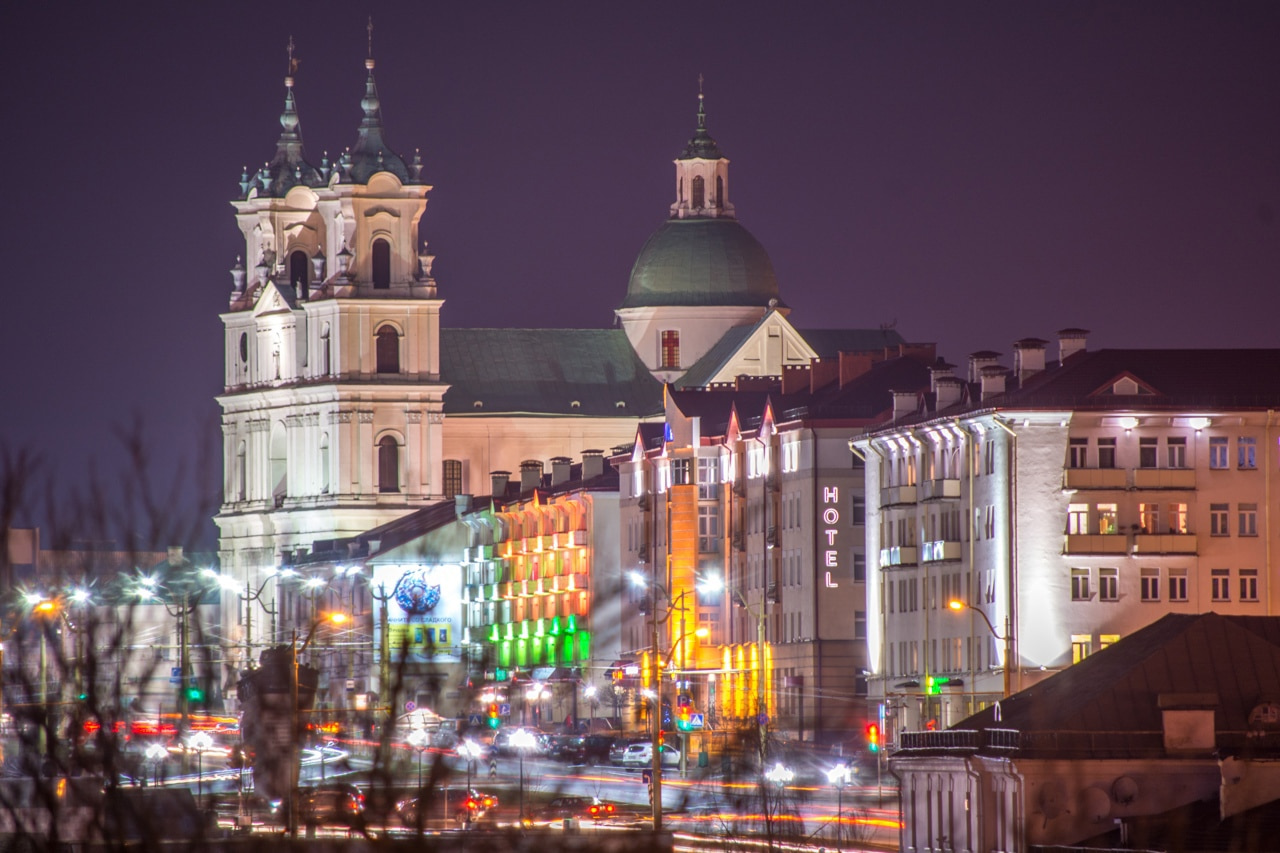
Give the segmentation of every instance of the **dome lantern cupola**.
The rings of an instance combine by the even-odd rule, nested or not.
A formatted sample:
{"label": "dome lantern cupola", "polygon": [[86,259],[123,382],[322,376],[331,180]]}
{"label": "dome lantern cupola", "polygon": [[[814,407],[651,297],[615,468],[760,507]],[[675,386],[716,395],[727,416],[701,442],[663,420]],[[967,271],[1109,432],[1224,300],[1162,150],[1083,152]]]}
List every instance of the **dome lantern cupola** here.
{"label": "dome lantern cupola", "polygon": [[673,219],[734,217],[734,210],[728,199],[728,159],[724,157],[716,141],[707,130],[705,104],[701,74],[699,80],[697,123],[694,133],[679,156],[674,162],[676,167],[677,197],[669,212]]}

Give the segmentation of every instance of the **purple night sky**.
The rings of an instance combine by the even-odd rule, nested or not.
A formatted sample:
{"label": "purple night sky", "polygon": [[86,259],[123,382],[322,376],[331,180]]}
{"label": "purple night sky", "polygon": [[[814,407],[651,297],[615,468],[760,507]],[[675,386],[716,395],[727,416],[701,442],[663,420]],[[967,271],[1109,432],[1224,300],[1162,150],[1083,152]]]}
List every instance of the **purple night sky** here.
{"label": "purple night sky", "polygon": [[1010,341],[1075,325],[1093,330],[1090,346],[1273,347],[1280,250],[1280,3],[490,3],[222,3],[197,12],[187,4],[20,4],[6,11],[3,234],[9,298],[1,323],[3,442],[43,453],[51,470],[73,486],[91,463],[108,476],[126,463],[112,428],[142,417],[162,480],[216,426],[222,371],[221,323],[241,242],[230,207],[242,166],[259,167],[275,150],[289,35],[297,41],[300,125],[311,161],[354,142],[363,92],[366,14],[373,13],[377,77],[390,144],[406,156],[420,147],[432,190],[424,221],[449,326],[609,326],[639,248],[664,218],[674,193],[672,161],[694,128],[698,74],[705,75],[709,128],[733,163],[731,196],[741,220],[768,248],[797,327],[874,326],[892,321],[909,341],[934,341],[953,363],[982,347],[1011,354]]}

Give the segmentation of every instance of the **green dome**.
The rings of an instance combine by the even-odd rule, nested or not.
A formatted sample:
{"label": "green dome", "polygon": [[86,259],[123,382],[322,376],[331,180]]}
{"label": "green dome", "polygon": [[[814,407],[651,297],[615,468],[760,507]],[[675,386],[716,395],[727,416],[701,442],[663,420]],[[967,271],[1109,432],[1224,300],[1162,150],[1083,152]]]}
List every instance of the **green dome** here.
{"label": "green dome", "polygon": [[766,306],[779,299],[778,285],[772,264],[763,246],[736,220],[728,218],[669,219],[647,241],[633,267],[626,297],[620,308],[680,306]]}

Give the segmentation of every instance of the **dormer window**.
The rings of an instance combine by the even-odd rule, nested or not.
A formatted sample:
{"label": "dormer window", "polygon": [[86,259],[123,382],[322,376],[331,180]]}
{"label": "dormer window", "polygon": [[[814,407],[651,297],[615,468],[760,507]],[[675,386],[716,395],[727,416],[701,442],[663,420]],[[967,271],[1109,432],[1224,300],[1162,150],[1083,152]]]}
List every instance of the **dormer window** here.
{"label": "dormer window", "polygon": [[374,289],[386,289],[390,287],[391,277],[391,247],[387,240],[379,238],[372,243],[372,277]]}
{"label": "dormer window", "polygon": [[376,372],[380,374],[396,374],[400,372],[399,355],[399,335],[395,328],[389,325],[383,325],[376,334]]}

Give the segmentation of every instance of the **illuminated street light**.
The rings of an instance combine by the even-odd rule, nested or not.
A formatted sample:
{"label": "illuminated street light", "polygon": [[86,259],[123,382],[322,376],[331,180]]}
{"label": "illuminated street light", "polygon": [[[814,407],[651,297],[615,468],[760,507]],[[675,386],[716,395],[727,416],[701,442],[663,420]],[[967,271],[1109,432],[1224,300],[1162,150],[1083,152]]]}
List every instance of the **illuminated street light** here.
{"label": "illuminated street light", "polygon": [[983,610],[959,599],[950,599],[947,604],[948,608],[957,613],[967,609],[979,615],[993,637],[998,641],[1003,641],[1005,651],[1003,687],[1003,695],[1007,698],[1011,693],[1012,647],[1012,637],[1008,614],[1005,618],[1005,633],[1002,637],[994,627],[990,619]]}
{"label": "illuminated street light", "polygon": [[827,776],[830,783],[836,788],[838,796],[837,827],[837,844],[843,844],[842,796],[844,788],[850,783],[853,774],[848,764],[839,764],[827,771]]}
{"label": "illuminated street light", "polygon": [[202,787],[203,781],[202,760],[204,751],[212,748],[214,743],[212,736],[206,732],[197,732],[188,739],[188,747],[195,750],[197,755],[198,769],[197,806],[202,803]]}
{"label": "illuminated street light", "polygon": [[510,736],[510,745],[517,750],[519,757],[519,825],[523,828],[525,824],[524,793],[524,779],[523,764],[525,752],[536,745],[533,735],[526,729],[519,729]]}
{"label": "illuminated street light", "polygon": [[[456,747],[456,752],[466,761],[467,775],[467,784],[465,796],[469,802],[472,795],[472,775],[474,762],[481,756],[483,751],[481,747],[470,739],[465,739]],[[472,810],[468,804],[465,813],[465,828],[470,830]]]}
{"label": "illuminated street light", "polygon": [[419,751],[418,774],[418,786],[420,796],[423,782],[423,761],[425,753],[429,746],[429,736],[425,730],[421,729],[416,729],[408,735],[407,739],[408,743]]}

